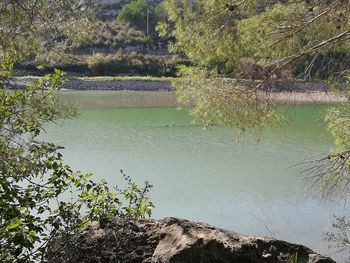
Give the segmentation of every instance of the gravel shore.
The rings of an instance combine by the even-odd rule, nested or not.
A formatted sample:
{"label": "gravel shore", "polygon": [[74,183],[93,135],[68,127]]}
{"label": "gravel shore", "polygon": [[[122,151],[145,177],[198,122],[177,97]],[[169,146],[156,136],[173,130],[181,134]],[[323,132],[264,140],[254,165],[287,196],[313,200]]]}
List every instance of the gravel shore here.
{"label": "gravel shore", "polygon": [[120,90],[143,91],[168,91],[172,90],[171,82],[167,81],[127,81],[129,80],[123,81],[105,81],[83,80],[71,80],[64,85],[64,89],[85,90]]}
{"label": "gravel shore", "polygon": [[[324,82],[297,82],[275,81],[270,84],[269,93],[262,92],[262,96],[275,100],[281,103],[292,104],[331,104],[346,101],[346,97],[338,93],[331,92],[330,86]],[[71,80],[64,85],[65,89],[73,90],[118,91],[140,91],[144,92],[151,91],[174,91],[170,81],[143,81],[115,80],[111,81],[91,80]]]}

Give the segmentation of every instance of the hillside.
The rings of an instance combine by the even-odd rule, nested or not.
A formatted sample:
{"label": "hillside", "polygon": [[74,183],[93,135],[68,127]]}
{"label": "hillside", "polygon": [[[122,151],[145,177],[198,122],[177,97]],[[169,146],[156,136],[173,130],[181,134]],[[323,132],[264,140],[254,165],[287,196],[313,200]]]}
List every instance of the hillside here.
{"label": "hillside", "polygon": [[[97,16],[98,16],[99,19],[106,20],[115,19],[118,15],[124,5],[131,1],[125,0],[93,0],[93,2],[94,2],[101,7],[101,9]],[[148,0],[149,5],[156,5],[162,2],[164,0]]]}
{"label": "hillside", "polygon": [[[114,1],[110,0],[99,1],[99,9],[96,15],[96,20],[87,27],[87,37],[69,45],[63,48],[59,44],[55,44],[40,55],[30,56],[26,58],[16,65],[17,75],[23,75],[32,74],[39,75],[52,71],[55,67],[74,75],[130,75],[175,76],[177,66],[179,61],[173,58],[168,52],[166,39],[159,38],[155,29],[155,22],[149,25],[149,32],[144,28],[130,24],[134,21],[124,20],[117,18],[127,0]],[[149,1],[150,8],[157,7],[161,1]],[[143,18],[140,14],[140,21],[143,22]]]}

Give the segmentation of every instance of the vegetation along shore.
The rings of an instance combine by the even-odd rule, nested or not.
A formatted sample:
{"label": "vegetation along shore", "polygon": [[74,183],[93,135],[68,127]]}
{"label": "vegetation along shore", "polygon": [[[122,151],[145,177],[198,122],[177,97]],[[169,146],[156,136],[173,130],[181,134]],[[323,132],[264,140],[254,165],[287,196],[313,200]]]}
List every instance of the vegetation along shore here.
{"label": "vegetation along shore", "polygon": [[[350,88],[350,2],[344,0],[56,0],[4,0],[0,5],[0,262],[13,263],[63,262],[120,263],[224,263],[229,262],[248,263],[333,263],[333,257],[340,262],[350,262]],[[286,123],[284,107],[280,104],[331,104],[330,107],[296,106],[291,122]],[[195,221],[179,219],[183,217],[212,223],[220,228]],[[247,236],[224,230],[226,228],[248,234]],[[300,171],[290,166],[300,161]],[[257,238],[264,234],[275,238]],[[129,169],[132,177],[121,169]],[[181,106],[185,111],[169,106]]]}
{"label": "vegetation along shore", "polygon": [[[334,92],[329,84],[322,81],[315,81],[311,82],[301,81],[288,81],[277,80],[270,82],[266,92],[264,91],[260,92],[262,97],[274,100],[280,103],[293,104],[332,104],[346,101],[346,97],[343,92],[340,91]],[[134,76],[100,76],[96,77],[71,77],[63,86],[64,89],[75,90],[92,90],[125,91],[176,91],[172,83],[180,78],[168,77]],[[16,82],[22,86],[32,81],[37,81],[40,77],[30,76],[24,77],[17,77]],[[251,82],[246,80],[238,82],[240,86],[247,87],[257,82]],[[227,81],[235,82],[237,80],[227,79]]]}

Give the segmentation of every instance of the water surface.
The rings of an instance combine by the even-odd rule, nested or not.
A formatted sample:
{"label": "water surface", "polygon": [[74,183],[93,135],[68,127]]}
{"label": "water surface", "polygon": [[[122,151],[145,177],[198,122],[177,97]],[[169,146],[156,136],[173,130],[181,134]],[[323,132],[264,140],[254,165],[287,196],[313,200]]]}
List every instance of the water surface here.
{"label": "water surface", "polygon": [[[148,180],[155,186],[150,195],[156,206],[153,215],[156,219],[171,216],[203,221],[220,227],[249,235],[270,236],[306,245],[323,254],[330,253],[327,243],[323,241],[323,232],[330,227],[334,214],[346,214],[343,208],[306,194],[307,188],[294,164],[311,158],[313,154],[320,153],[326,154],[332,146],[332,139],[322,122],[322,114],[326,107],[318,106],[299,106],[285,111],[289,124],[267,131],[259,142],[252,136],[239,136],[229,128],[216,127],[206,130],[191,123],[191,119],[186,111],[170,107],[132,108],[118,108],[118,106],[138,106],[125,101],[116,93],[98,93],[95,104],[93,93],[64,93],[65,100],[81,106],[77,117],[54,126],[49,126],[44,137],[66,147],[63,152],[66,160],[73,168],[86,172],[93,172],[98,179],[106,178],[111,184],[120,184],[121,180],[119,170],[122,169],[139,183]],[[167,102],[161,101],[158,93],[150,106],[164,106]],[[142,96],[138,94],[138,103],[142,104]],[[117,99],[121,101],[123,105],[116,103]]]}

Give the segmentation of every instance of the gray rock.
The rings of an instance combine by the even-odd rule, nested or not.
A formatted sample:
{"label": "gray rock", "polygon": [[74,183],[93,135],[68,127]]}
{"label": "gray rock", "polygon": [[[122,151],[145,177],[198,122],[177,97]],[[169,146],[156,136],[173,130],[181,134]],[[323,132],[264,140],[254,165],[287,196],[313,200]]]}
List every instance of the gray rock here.
{"label": "gray rock", "polygon": [[144,91],[168,91],[172,90],[171,82],[165,81],[91,81],[75,80],[71,80],[64,84],[64,89],[85,90],[121,90]]}
{"label": "gray rock", "polygon": [[332,259],[322,256],[304,246],[270,238],[252,237],[217,228],[204,223],[174,218],[166,218],[162,220],[143,219],[135,220],[112,219],[92,225],[80,233],[73,236],[60,238],[51,242],[48,257],[48,263],[65,262],[86,262],[93,263],[98,262],[151,263],[253,263],[292,262],[291,258],[297,255],[298,263],[334,263]]}

